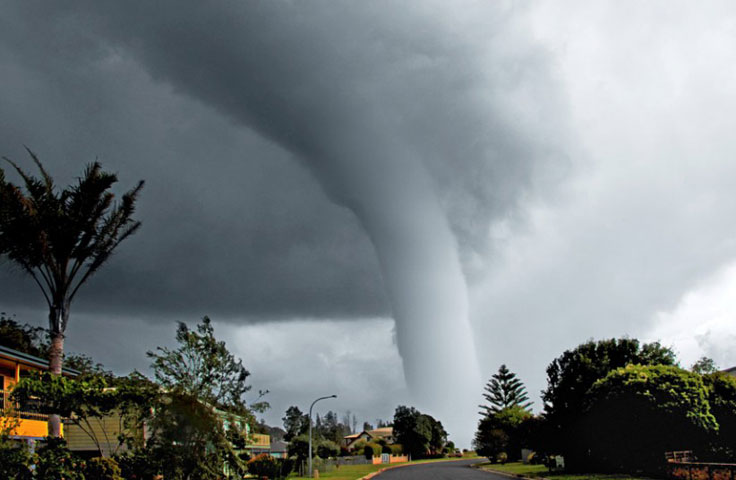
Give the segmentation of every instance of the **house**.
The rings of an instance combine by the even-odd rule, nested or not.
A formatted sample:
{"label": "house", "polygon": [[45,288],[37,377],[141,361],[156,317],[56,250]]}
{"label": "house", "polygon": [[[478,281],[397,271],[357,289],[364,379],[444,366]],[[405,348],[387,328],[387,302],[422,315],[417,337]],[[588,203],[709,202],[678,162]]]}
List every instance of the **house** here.
{"label": "house", "polygon": [[288,458],[288,445],[286,442],[279,440],[275,440],[271,443],[271,447],[270,454],[275,458]]}
{"label": "house", "polygon": [[732,367],[721,371],[729,375],[736,377],[736,366]]}
{"label": "house", "polygon": [[357,434],[352,434],[344,437],[343,442],[343,446],[351,451],[353,447],[358,441],[363,440],[367,442],[376,442],[383,439],[387,444],[391,444],[395,443],[395,439],[393,435],[393,427],[384,427],[380,428],[361,432]]}
{"label": "house", "polygon": [[[10,438],[31,442],[42,439],[48,436],[48,415],[37,413],[31,406],[24,411],[18,411],[10,398],[13,386],[22,378],[34,372],[45,371],[49,369],[48,360],[28,354],[0,345],[0,394],[0,427],[10,429]],[[80,375],[78,371],[72,369],[64,368],[61,373],[65,376],[73,376]],[[61,433],[64,437],[64,425],[61,425]]]}

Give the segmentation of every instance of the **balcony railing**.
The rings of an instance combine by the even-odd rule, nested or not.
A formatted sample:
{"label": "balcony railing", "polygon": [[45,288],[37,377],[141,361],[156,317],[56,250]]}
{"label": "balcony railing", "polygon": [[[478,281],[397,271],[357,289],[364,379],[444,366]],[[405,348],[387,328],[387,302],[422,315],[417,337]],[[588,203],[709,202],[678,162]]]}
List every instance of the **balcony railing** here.
{"label": "balcony railing", "polygon": [[48,421],[48,415],[42,413],[38,413],[38,402],[31,401],[23,410],[19,410],[17,404],[11,400],[11,391],[0,391],[0,416],[9,417],[24,419]]}

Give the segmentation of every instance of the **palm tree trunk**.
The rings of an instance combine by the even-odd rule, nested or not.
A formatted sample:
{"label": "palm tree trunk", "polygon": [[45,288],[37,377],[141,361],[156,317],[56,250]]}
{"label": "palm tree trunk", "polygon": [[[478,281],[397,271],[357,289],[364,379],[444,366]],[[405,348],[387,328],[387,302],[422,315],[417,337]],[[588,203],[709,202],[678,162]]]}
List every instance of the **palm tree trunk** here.
{"label": "palm tree trunk", "polygon": [[[52,307],[50,311],[49,318],[51,337],[51,341],[49,349],[49,370],[52,375],[61,375],[62,371],[64,344],[64,335],[62,329],[67,323],[69,312],[69,305],[64,302],[60,302],[60,307]],[[61,437],[61,419],[59,415],[55,414],[50,414],[48,422],[48,435],[51,437]]]}

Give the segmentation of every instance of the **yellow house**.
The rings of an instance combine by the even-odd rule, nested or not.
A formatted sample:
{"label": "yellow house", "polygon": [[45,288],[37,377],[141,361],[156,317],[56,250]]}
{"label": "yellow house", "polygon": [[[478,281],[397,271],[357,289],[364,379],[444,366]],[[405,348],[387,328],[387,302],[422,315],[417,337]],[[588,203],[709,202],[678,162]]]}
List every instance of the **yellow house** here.
{"label": "yellow house", "polygon": [[[28,408],[28,411],[18,411],[15,405],[10,401],[10,394],[14,385],[22,378],[32,372],[49,370],[48,361],[42,358],[31,355],[0,345],[0,429],[4,430],[9,429],[10,438],[29,441],[40,440],[48,435],[48,416],[33,411],[33,408]],[[71,369],[63,369],[62,374],[66,376],[75,376],[80,373]]]}

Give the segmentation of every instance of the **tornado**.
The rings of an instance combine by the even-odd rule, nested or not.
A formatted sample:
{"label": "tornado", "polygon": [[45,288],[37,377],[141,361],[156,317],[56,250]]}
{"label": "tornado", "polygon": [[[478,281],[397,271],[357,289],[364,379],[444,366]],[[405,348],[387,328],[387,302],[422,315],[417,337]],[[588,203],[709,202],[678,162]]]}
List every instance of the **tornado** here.
{"label": "tornado", "polygon": [[[511,80],[523,72],[519,51],[528,57],[532,78],[539,78],[538,54],[516,46],[519,28],[510,26],[508,39],[496,33],[518,9],[495,7],[469,1],[467,10],[453,8],[450,17],[438,12],[445,2],[406,4],[383,2],[284,1],[203,3],[175,0],[118,2],[93,0],[76,3],[73,11],[57,5],[56,17],[81,23],[107,41],[99,50],[139,65],[153,79],[224,114],[238,124],[255,131],[291,153],[295,161],[307,168],[332,201],[353,211],[375,248],[396,326],[396,342],[415,405],[442,420],[450,431],[467,440],[472,430],[481,387],[468,306],[468,290],[459,252],[457,231],[472,231],[484,243],[492,216],[501,213],[517,197],[517,185],[528,181],[534,154],[527,141],[504,129],[501,110],[510,108],[514,95],[526,99],[527,84]],[[530,111],[522,108],[514,116],[517,125]],[[548,91],[530,89],[535,96],[549,98]]]}

